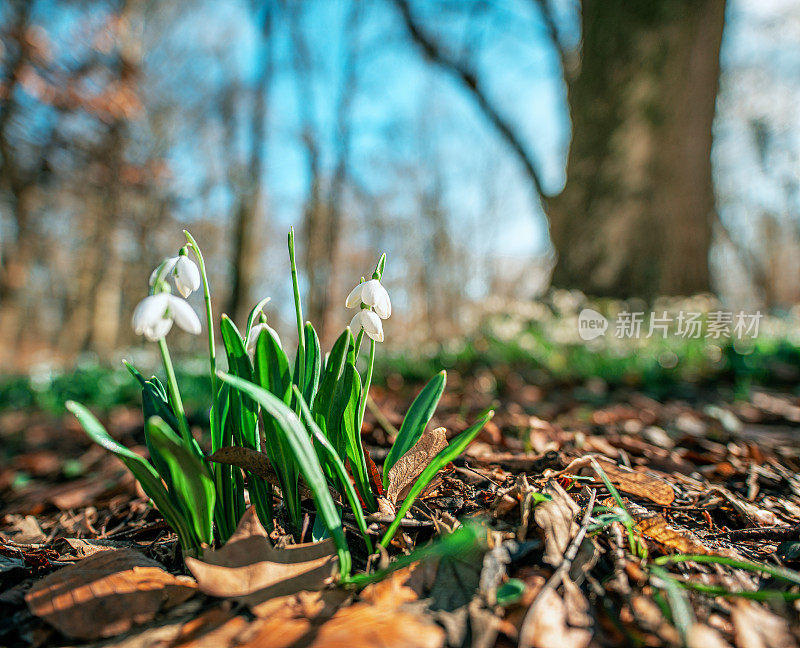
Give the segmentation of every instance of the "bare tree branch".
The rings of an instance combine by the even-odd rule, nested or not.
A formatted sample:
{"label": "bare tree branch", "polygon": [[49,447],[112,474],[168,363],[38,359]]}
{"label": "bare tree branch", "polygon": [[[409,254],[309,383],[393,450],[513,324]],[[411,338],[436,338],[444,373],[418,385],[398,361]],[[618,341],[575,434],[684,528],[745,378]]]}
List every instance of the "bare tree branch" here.
{"label": "bare tree branch", "polygon": [[400,12],[406,29],[414,42],[421,48],[426,58],[430,61],[457,78],[472,96],[485,116],[512,150],[522,164],[536,191],[543,207],[546,212],[546,196],[533,159],[509,122],[490,101],[476,73],[464,62],[457,60],[445,51],[433,37],[426,33],[421,25],[412,14],[408,0],[391,0]]}

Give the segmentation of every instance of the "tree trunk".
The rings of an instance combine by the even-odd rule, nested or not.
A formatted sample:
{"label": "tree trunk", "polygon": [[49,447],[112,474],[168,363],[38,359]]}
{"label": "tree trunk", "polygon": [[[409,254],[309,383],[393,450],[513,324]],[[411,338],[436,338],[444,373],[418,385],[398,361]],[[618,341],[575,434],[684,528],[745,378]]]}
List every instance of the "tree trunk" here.
{"label": "tree trunk", "polygon": [[715,210],[710,161],[712,130],[719,75],[719,59],[726,0],[584,0],[582,4],[582,58],[580,73],[568,82],[568,96],[573,132],[565,189],[549,205],[551,239],[558,255],[553,278],[554,285],[579,288],[591,294],[619,297],[692,294],[710,288],[708,259]]}

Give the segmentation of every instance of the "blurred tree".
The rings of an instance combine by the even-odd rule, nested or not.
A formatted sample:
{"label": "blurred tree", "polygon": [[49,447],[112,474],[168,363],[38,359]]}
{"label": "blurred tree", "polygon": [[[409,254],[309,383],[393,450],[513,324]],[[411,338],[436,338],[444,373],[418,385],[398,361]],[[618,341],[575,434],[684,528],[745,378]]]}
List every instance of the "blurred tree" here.
{"label": "blurred tree", "polygon": [[581,5],[582,42],[578,66],[572,53],[564,50],[547,0],[535,0],[562,61],[573,132],[564,191],[550,201],[546,196],[534,161],[515,125],[505,117],[467,57],[454,55],[420,23],[407,0],[393,0],[411,37],[429,60],[456,77],[521,163],[550,220],[552,242],[558,256],[553,278],[555,285],[578,288],[596,295],[652,297],[659,294],[689,294],[709,289],[709,261],[714,205],[710,153],[726,0],[582,0]]}
{"label": "blurred tree", "polygon": [[582,46],[580,68],[575,76],[565,69],[573,134],[567,169],[567,182],[563,192],[549,203],[552,242],[559,256],[552,281],[558,286],[577,286],[593,294],[625,297],[691,294],[710,289],[709,259],[715,210],[711,160],[712,131],[719,76],[719,59],[726,0],[582,0]]}

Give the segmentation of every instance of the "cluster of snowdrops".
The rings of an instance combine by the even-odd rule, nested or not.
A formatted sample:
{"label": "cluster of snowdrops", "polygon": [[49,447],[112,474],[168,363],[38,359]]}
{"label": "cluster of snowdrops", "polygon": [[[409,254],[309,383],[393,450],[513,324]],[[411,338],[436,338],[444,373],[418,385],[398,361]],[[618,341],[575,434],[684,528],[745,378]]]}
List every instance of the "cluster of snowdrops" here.
{"label": "cluster of snowdrops", "polygon": [[[386,548],[416,499],[440,469],[461,453],[493,415],[488,411],[411,475],[402,497],[391,503],[385,496],[395,466],[415,449],[434,413],[445,386],[445,372],[435,375],[415,398],[379,471],[362,446],[361,431],[375,360],[376,344],[384,340],[383,321],[391,315],[391,301],[381,282],[386,258],[383,254],[369,280],[363,278],[347,297],[346,307],[358,309],[349,326],[339,336],[328,353],[323,355],[314,325],[303,321],[296,266],[293,233],[290,229],[288,244],[298,337],[294,362],[263,312],[267,298],[253,308],[243,330],[224,314],[219,323],[228,371],[218,370],[211,296],[202,253],[193,237],[185,231],[187,243],[175,257],[165,259],[150,275],[149,292],[133,313],[133,330],[159,345],[166,379],[146,378],[133,365],[125,364],[141,386],[148,460],[116,442],[85,407],[75,402],[66,403],[92,439],[122,459],[178,537],[185,555],[201,555],[204,547],[223,543],[232,535],[246,508],[245,488],[264,528],[273,529],[277,514],[284,528],[299,539],[306,505],[313,503],[313,538],[332,538],[337,550],[342,579],[350,576],[352,561],[348,542],[361,541],[369,554],[374,552],[373,537]],[[201,320],[185,297],[202,288],[204,297],[211,383],[209,416],[211,455],[206,455],[189,428],[166,339],[174,324],[192,334],[201,334]],[[359,358],[365,335],[369,342],[368,358]],[[345,534],[344,518],[356,533]],[[374,519],[382,522],[376,535]]]}

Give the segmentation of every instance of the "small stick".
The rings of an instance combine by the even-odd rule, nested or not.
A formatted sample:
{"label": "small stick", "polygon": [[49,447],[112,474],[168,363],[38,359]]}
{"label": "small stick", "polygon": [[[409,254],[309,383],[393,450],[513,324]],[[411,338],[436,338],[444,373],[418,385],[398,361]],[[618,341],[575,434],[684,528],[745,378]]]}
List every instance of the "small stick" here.
{"label": "small stick", "polygon": [[795,540],[800,539],[800,525],[796,525],[791,527],[778,527],[752,528],[735,530],[714,534],[708,537],[717,538],[722,538],[732,540]]}
{"label": "small stick", "polygon": [[587,532],[596,498],[596,490],[592,489],[587,507],[582,520],[580,528],[565,552],[563,561],[541,589],[526,613],[519,632],[519,648],[531,648],[532,644],[527,640],[530,633],[529,628],[534,619],[534,611],[547,591],[555,591],[567,574],[578,552]]}
{"label": "small stick", "polygon": [[391,423],[388,419],[382,412],[371,396],[367,396],[366,403],[367,407],[378,423],[392,439],[396,438],[400,431],[394,426]]}

